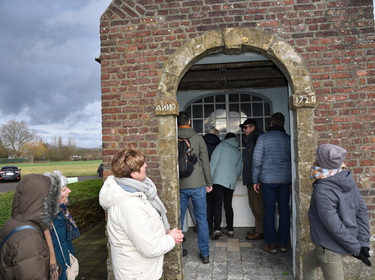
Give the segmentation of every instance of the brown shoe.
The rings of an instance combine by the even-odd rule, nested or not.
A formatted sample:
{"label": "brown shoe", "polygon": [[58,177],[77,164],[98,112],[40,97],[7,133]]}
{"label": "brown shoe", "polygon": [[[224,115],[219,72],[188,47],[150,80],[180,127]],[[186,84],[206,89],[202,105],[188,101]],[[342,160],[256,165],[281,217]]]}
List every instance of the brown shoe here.
{"label": "brown shoe", "polygon": [[256,233],[255,230],[255,229],[252,230],[247,232],[247,236],[248,235]]}
{"label": "brown shoe", "polygon": [[278,248],[281,253],[286,253],[287,251],[287,246],[285,245],[280,244],[279,243]]}
{"label": "brown shoe", "polygon": [[252,232],[254,233],[249,233],[246,235],[246,239],[249,240],[257,240],[264,239],[264,234],[262,233]]}
{"label": "brown shoe", "polygon": [[278,252],[276,248],[276,244],[274,243],[268,244],[264,242],[261,247],[262,250],[266,251],[271,254],[276,254]]}
{"label": "brown shoe", "polygon": [[216,230],[212,233],[211,238],[212,240],[216,240],[219,239],[219,238],[222,234],[220,230]]}

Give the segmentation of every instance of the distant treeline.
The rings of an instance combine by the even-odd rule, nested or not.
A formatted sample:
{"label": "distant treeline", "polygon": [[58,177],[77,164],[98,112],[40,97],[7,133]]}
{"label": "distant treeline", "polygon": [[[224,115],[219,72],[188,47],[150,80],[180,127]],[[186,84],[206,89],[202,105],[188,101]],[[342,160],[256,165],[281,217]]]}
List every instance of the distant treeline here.
{"label": "distant treeline", "polygon": [[74,146],[66,146],[64,145],[58,146],[41,143],[39,145],[35,145],[32,150],[30,149],[25,149],[24,154],[21,158],[17,157],[13,157],[10,153],[6,153],[0,154],[0,164],[6,164],[28,162],[38,162],[55,161],[78,160],[102,160],[102,148],[81,148]]}
{"label": "distant treeline", "polygon": [[75,160],[96,160],[101,159],[102,155],[101,148],[80,148],[75,145],[74,140],[70,138],[64,143],[62,137],[54,137],[51,144],[46,142],[30,129],[25,121],[10,120],[7,123],[0,125],[0,158],[9,159],[13,160],[9,162],[21,162],[20,158],[29,162]]}

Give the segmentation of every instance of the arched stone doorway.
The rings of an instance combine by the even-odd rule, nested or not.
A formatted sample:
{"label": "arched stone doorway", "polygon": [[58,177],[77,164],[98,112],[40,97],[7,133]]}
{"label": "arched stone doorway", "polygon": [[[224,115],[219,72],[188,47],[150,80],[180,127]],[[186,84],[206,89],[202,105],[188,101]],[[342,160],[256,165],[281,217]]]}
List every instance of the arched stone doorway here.
{"label": "arched stone doorway", "polygon": [[[294,163],[293,176],[293,233],[294,261],[294,274],[299,277],[301,269],[302,256],[306,249],[301,244],[309,244],[309,238],[307,212],[308,202],[310,197],[308,173],[311,161],[314,156],[316,138],[313,128],[313,109],[315,105],[315,94],[310,76],[302,60],[295,50],[284,40],[277,36],[253,29],[229,28],[223,30],[219,30],[206,33],[199,37],[193,39],[177,50],[175,54],[165,63],[161,76],[161,81],[159,85],[158,104],[176,104],[176,95],[178,86],[183,76],[195,62],[204,57],[213,53],[233,54],[247,52],[254,52],[265,56],[276,64],[288,80],[290,88],[290,93],[289,107],[291,111],[291,135],[294,139],[293,154]],[[174,203],[178,200],[177,154],[176,156],[177,145],[176,140],[177,136],[176,117],[160,111],[156,113],[160,116],[159,121],[160,133],[158,141],[158,153],[160,157],[161,179],[169,184],[163,184],[170,187],[163,189],[162,195],[166,194],[168,198],[164,200],[169,213],[169,219],[179,225],[179,203]],[[177,106],[175,112],[179,112]],[[165,274],[170,273],[166,269]],[[171,269],[180,270],[176,267]]]}

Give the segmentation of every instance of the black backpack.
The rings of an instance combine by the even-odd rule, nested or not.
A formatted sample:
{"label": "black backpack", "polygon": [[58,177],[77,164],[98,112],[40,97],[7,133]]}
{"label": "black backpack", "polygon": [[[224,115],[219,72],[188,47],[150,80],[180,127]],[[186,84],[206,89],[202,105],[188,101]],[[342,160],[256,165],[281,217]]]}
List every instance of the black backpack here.
{"label": "black backpack", "polygon": [[192,153],[192,150],[189,139],[180,139],[179,137],[178,142],[178,152],[179,174],[179,178],[183,178],[187,177],[191,175],[194,169],[195,164],[198,160],[196,155]]}

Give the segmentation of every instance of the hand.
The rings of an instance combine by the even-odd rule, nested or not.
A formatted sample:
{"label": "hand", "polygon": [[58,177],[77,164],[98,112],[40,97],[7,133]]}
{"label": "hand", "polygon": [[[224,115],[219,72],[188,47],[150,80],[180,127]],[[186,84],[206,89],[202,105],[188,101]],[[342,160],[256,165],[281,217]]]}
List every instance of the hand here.
{"label": "hand", "polygon": [[57,263],[55,263],[50,265],[49,276],[49,280],[58,280],[59,276],[60,276],[59,273],[59,265],[58,267]]}
{"label": "hand", "polygon": [[206,187],[206,193],[210,193],[213,189],[212,185],[211,187]]}
{"label": "hand", "polygon": [[260,184],[259,183],[257,184],[253,184],[254,191],[257,193],[259,193],[260,188]]}
{"label": "hand", "polygon": [[368,266],[371,266],[371,262],[369,260],[370,255],[369,254],[369,248],[367,247],[361,247],[361,248],[360,252],[358,256],[353,256],[356,258],[360,260]]}
{"label": "hand", "polygon": [[369,248],[367,247],[361,247],[361,253],[363,250],[364,255],[368,258],[370,257],[369,250]]}
{"label": "hand", "polygon": [[177,230],[179,229],[175,228],[174,229],[167,231],[167,234],[171,235],[175,241],[176,244],[181,244],[179,243],[183,242],[184,234],[183,235],[182,230]]}

